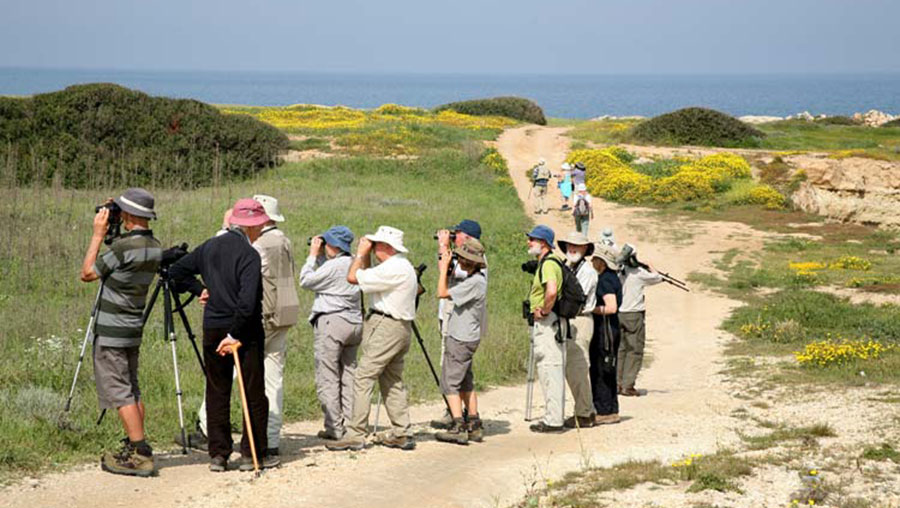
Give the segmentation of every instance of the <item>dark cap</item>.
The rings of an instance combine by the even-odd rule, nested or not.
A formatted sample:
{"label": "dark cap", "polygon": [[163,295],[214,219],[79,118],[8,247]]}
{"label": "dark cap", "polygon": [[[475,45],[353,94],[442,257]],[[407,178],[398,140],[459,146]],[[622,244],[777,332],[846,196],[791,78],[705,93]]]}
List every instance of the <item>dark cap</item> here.
{"label": "dark cap", "polygon": [[129,188],[120,196],[113,201],[124,211],[134,216],[150,219],[156,219],[156,215],[154,209],[154,197],[147,190],[140,188]]}
{"label": "dark cap", "polygon": [[466,219],[461,221],[460,223],[450,229],[453,231],[457,231],[465,233],[469,236],[474,238],[480,240],[482,232],[481,228],[479,223],[473,220]]}

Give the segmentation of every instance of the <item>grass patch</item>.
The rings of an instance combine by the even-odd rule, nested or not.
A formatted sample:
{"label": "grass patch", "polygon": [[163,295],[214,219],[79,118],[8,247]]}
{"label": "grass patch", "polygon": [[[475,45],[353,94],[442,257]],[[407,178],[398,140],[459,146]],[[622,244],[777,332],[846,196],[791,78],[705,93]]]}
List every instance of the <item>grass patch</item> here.
{"label": "grass patch", "polygon": [[831,151],[856,150],[856,156],[868,157],[885,160],[900,160],[900,127],[890,127],[874,128],[856,125],[830,125],[823,123],[790,120],[763,124],[756,127],[767,135],[755,147],[766,149],[786,151],[797,150],[820,150]]}
{"label": "grass patch", "polygon": [[315,150],[325,152],[331,151],[331,143],[330,139],[322,137],[309,137],[301,140],[291,140],[289,146],[290,150],[304,151]]}
{"label": "grass patch", "polygon": [[834,430],[827,424],[816,424],[814,425],[799,427],[789,427],[783,426],[769,433],[754,436],[742,435],[742,439],[750,450],[761,450],[771,448],[792,441],[798,441],[804,446],[817,446],[817,438],[837,436]]}
{"label": "grass patch", "polygon": [[[484,148],[470,149],[471,140],[485,134],[455,128],[450,147],[431,150],[414,160],[356,157],[289,164],[247,181],[189,191],[154,188],[160,220],[153,223],[154,231],[165,247],[186,240],[193,248],[218,230],[222,212],[238,198],[263,192],[278,197],[287,220],[281,227],[294,242],[296,260],[307,256],[305,239],[338,222],[348,225],[358,236],[384,223],[404,229],[411,261],[431,264],[423,281],[428,290],[420,305],[418,325],[432,356],[440,350],[436,318],[436,283],[434,230],[468,217],[481,222],[492,271],[488,307],[490,327],[474,365],[478,389],[519,380],[523,376],[527,344],[526,329],[517,310],[530,282],[518,269],[525,252],[522,234],[529,224],[514,189],[481,160]],[[108,415],[102,426],[96,426],[97,406],[90,359],[81,371],[73,406],[71,430],[58,430],[56,422],[66,396],[97,284],[83,284],[76,278],[90,235],[94,205],[122,189],[88,191],[10,187],[0,189],[0,214],[5,226],[0,232],[0,341],[5,351],[0,364],[0,477],[97,458],[98,453],[115,445],[123,430],[115,415]],[[141,357],[140,384],[148,412],[147,432],[155,449],[167,450],[178,425],[169,345],[162,336],[161,310],[156,308],[145,331]],[[313,376],[312,331],[303,321],[290,331],[285,383],[285,419],[320,418]],[[187,424],[191,426],[202,398],[203,377],[179,323],[178,354]],[[413,402],[434,398],[438,395],[421,353],[414,344],[406,360],[405,379]],[[200,307],[194,303],[186,310],[196,333],[201,331]],[[300,291],[302,308],[308,309],[313,299],[308,291]],[[241,422],[240,404],[234,399],[232,421]]]}
{"label": "grass patch", "polygon": [[900,451],[898,451],[891,445],[887,443],[883,443],[878,447],[869,447],[865,448],[861,456],[865,460],[884,461],[889,460],[900,465]]}

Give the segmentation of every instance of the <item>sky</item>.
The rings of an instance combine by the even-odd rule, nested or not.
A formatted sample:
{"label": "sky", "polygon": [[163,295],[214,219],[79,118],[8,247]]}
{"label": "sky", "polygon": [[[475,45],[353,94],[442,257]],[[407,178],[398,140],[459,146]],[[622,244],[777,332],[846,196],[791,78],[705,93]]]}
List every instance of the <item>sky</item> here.
{"label": "sky", "polygon": [[0,0],[0,67],[156,70],[286,71],[382,73],[611,74],[695,74],[900,72],[900,0],[881,0],[431,0]]}

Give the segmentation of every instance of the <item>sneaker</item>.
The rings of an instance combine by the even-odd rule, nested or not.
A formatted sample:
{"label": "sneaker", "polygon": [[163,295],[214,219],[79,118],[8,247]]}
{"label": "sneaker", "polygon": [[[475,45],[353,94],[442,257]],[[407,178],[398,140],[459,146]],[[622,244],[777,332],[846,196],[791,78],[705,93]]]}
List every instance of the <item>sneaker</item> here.
{"label": "sneaker", "polygon": [[552,426],[545,423],[542,421],[537,423],[530,425],[529,429],[533,432],[540,433],[558,433],[564,431],[564,426]]}
{"label": "sneaker", "polygon": [[275,447],[277,448],[267,448],[266,451],[266,456],[280,456],[280,452],[279,448]]}
{"label": "sneaker", "polygon": [[592,415],[587,417],[582,417],[572,416],[565,420],[564,425],[565,428],[590,428],[594,426],[595,415]]}
{"label": "sneaker", "polygon": [[627,387],[622,389],[621,389],[619,393],[624,396],[634,397],[638,397],[642,395],[638,390],[633,387]]}
{"label": "sneaker", "polygon": [[445,410],[443,415],[440,420],[431,420],[430,424],[432,428],[441,429],[449,429],[453,427],[454,421],[452,416],[449,411]]}
{"label": "sneaker", "polygon": [[156,472],[154,461],[152,456],[145,456],[138,453],[131,448],[130,450],[115,452],[108,452],[103,455],[101,459],[101,466],[102,470],[115,474],[131,476],[144,477],[154,476]]}
{"label": "sneaker", "polygon": [[[269,469],[279,467],[281,463],[279,457],[273,456],[265,456],[259,463],[259,469]],[[243,472],[253,471],[254,467],[252,457],[244,457],[242,456],[240,460],[239,470]]]}
{"label": "sneaker", "polygon": [[595,415],[594,420],[594,424],[597,425],[615,424],[620,423],[621,419],[617,413],[602,415]]}
{"label": "sneaker", "polygon": [[340,439],[343,434],[339,435],[336,431],[332,430],[321,430],[317,432],[317,437],[320,439],[331,440],[336,441]]}
{"label": "sneaker", "polygon": [[198,421],[195,432],[186,433],[187,443],[183,443],[182,437],[180,433],[176,434],[174,441],[180,446],[190,448],[202,451],[208,451],[208,438],[200,429]]}
{"label": "sneaker", "polygon": [[483,423],[479,416],[475,415],[468,423],[468,437],[469,441],[479,442],[483,442],[483,438],[484,430]]}
{"label": "sneaker", "polygon": [[462,445],[467,445],[469,440],[468,426],[462,418],[453,420],[455,421],[449,430],[442,432],[437,432],[434,437],[437,441],[457,444]]}
{"label": "sneaker", "polygon": [[407,451],[415,450],[415,442],[412,437],[404,436],[399,436],[387,435],[389,436],[384,436],[378,439],[377,443],[383,446],[391,448],[395,448]]}
{"label": "sneaker", "polygon": [[333,443],[329,443],[325,445],[326,449],[333,451],[341,451],[352,450],[357,451],[365,449],[365,440],[361,438],[345,437]]}
{"label": "sneaker", "polygon": [[209,470],[212,472],[225,472],[227,469],[227,458],[223,456],[215,456],[211,458],[209,465]]}

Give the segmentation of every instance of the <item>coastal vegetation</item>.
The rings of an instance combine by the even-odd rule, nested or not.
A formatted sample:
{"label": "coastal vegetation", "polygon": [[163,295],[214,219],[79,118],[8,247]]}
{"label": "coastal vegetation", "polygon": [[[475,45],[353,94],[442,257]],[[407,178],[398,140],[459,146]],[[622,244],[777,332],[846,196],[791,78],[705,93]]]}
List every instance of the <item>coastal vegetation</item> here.
{"label": "coastal vegetation", "polygon": [[223,115],[215,108],[197,101],[154,97],[113,84],[72,85],[64,90],[25,98],[0,98],[0,164],[13,185],[56,185],[79,188],[115,187],[127,184],[187,188],[213,184],[220,181],[247,178],[278,163],[278,155],[289,146],[287,137],[277,129],[251,118]]}
{"label": "coastal vegetation", "polygon": [[495,98],[470,100],[451,103],[436,107],[435,111],[440,112],[450,110],[458,113],[476,116],[502,116],[519,120],[523,122],[541,125],[546,125],[547,121],[542,108],[536,103],[528,99],[516,97],[497,97]]}
{"label": "coastal vegetation", "polygon": [[640,123],[633,127],[628,135],[641,142],[668,145],[689,145],[735,147],[757,142],[758,138],[764,138],[764,133],[726,114],[708,108],[690,107],[661,115]]}

